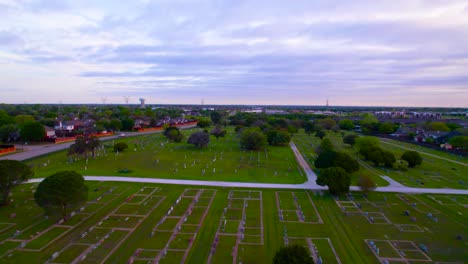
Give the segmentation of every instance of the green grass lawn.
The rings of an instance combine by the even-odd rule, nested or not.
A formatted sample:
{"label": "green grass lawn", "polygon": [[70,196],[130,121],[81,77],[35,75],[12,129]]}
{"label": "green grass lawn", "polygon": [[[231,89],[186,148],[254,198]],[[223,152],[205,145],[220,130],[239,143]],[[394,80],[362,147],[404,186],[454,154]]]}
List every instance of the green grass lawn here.
{"label": "green grass lawn", "polygon": [[[239,200],[233,199],[229,214],[233,216],[233,226],[226,226],[226,233],[236,232],[244,202],[250,196],[257,199],[260,191],[262,200],[249,200],[245,211],[246,221],[245,242],[252,242],[257,244],[239,244],[237,259],[245,263],[271,263],[274,254],[285,242],[285,233],[291,243],[296,242],[306,246],[309,237],[318,249],[320,257],[333,263],[335,255],[326,239],[328,238],[342,263],[379,263],[364,240],[368,239],[375,240],[381,251],[381,256],[398,256],[387,242],[379,240],[403,240],[412,241],[418,246],[423,243],[428,249],[428,254],[432,262],[462,262],[468,259],[466,240],[468,236],[468,196],[444,195],[401,195],[385,193],[371,193],[367,198],[358,193],[353,193],[353,197],[339,197],[337,201],[327,193],[308,191],[324,224],[296,222],[281,222],[277,208],[276,192],[281,192],[283,208],[294,208],[294,199],[289,199],[286,192],[293,192],[304,209],[310,201],[304,190],[253,190],[251,195],[243,189],[208,188],[217,192],[204,192],[186,221],[180,217],[191,204],[177,199],[195,199],[193,195],[202,187],[132,183],[100,182],[87,182],[90,192],[87,208],[97,204],[99,209],[89,211],[86,220],[76,222],[68,233],[58,237],[63,228],[55,227],[41,236],[35,234],[50,227],[57,220],[51,216],[46,225],[35,225],[46,218],[32,200],[31,184],[24,184],[16,188],[13,195],[14,203],[0,209],[0,263],[45,263],[55,252],[59,252],[55,262],[70,262],[92,247],[83,262],[98,263],[107,258],[106,263],[127,263],[130,258],[135,258],[135,263],[146,263],[154,258],[168,243],[177,222],[183,221],[181,232],[191,234],[177,234],[169,245],[166,256],[159,263],[172,263],[183,258],[184,252],[169,249],[185,249],[193,241],[192,249],[187,253],[186,263],[206,263],[228,201],[229,193],[233,190]],[[155,208],[142,211],[146,217],[116,219],[108,216],[120,206],[133,203],[128,198],[135,194],[150,195],[147,200],[142,200],[141,206],[151,205]],[[232,262],[232,248],[236,243],[236,236],[220,235],[212,263]],[[162,229],[170,231],[154,230],[172,206],[174,214]],[[25,242],[25,250],[35,250],[56,238],[60,237],[41,251],[23,251],[20,243]],[[31,227],[35,232],[25,237],[13,235]],[[384,224],[371,224],[369,216],[374,216],[377,223],[382,216],[388,220]],[[159,187],[152,195],[142,187]],[[263,245],[258,235],[262,233],[254,227],[263,226]],[[419,254],[408,250],[407,256]],[[203,222],[201,217],[206,210],[207,214]],[[124,229],[138,225],[135,230]],[[123,228],[112,231],[113,227]],[[187,188],[193,190],[183,193]],[[72,218],[63,225],[71,223]],[[260,205],[264,208],[261,215]],[[407,210],[410,216],[404,215]],[[433,218],[427,217],[430,212]]]}
{"label": "green grass lawn", "polygon": [[[239,145],[237,135],[230,129],[225,138],[216,139],[212,136],[209,146],[203,149],[198,149],[187,143],[171,143],[161,134],[156,134],[104,142],[105,148],[97,152],[99,156],[95,159],[89,158],[87,165],[85,160],[78,160],[70,164],[65,151],[62,151],[28,161],[28,165],[33,165],[36,177],[46,177],[57,171],[66,170],[75,170],[83,175],[110,176],[125,176],[198,180],[231,181],[277,183],[302,183],[306,181],[306,177],[297,162],[292,151],[289,147],[268,147],[266,151],[255,152],[251,151],[242,151]],[[123,152],[117,154],[112,151],[113,143],[126,142],[130,147]],[[184,130],[183,133],[188,137],[193,130]],[[118,172],[125,168],[130,172]]]}
{"label": "green grass lawn", "polygon": [[[356,149],[342,142],[342,135],[334,133],[328,133],[327,135],[332,141],[335,147],[339,150],[348,153],[359,161],[361,165],[361,170],[375,178],[376,175],[386,175],[403,184],[410,187],[429,188],[447,188],[468,189],[468,166],[466,166],[428,155],[421,154],[423,160],[422,164],[414,168],[410,168],[406,171],[397,170],[376,166],[371,162],[360,160],[360,158],[356,153]],[[415,146],[397,141],[391,141],[393,145],[382,143],[388,141],[382,140],[380,145],[383,149],[392,152],[398,160],[406,149],[397,146],[410,147],[415,150],[425,152],[430,154],[468,164],[468,159],[450,155],[440,151]],[[318,140],[316,144],[320,144]]]}

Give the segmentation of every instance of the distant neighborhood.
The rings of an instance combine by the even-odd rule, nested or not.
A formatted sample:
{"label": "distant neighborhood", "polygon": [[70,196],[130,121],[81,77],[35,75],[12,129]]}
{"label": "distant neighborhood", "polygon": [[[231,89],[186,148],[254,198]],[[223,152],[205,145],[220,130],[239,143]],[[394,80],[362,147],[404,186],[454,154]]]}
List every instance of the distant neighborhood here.
{"label": "distant neighborhood", "polygon": [[236,125],[236,120],[240,117],[249,120],[260,126],[265,123],[283,122],[286,127],[292,127],[296,130],[305,128],[308,122],[326,129],[336,131],[340,129],[365,134],[391,138],[466,155],[467,150],[468,124],[467,111],[463,109],[389,109],[349,107],[265,106],[201,106],[197,105],[187,106],[154,106],[141,104],[138,105],[0,105],[0,141],[6,144],[27,144],[33,142],[51,142],[60,143],[74,140],[78,135],[91,136],[107,136],[122,131],[145,131],[162,129],[171,126],[181,126],[208,118],[212,112],[217,111],[226,116],[226,124]]}

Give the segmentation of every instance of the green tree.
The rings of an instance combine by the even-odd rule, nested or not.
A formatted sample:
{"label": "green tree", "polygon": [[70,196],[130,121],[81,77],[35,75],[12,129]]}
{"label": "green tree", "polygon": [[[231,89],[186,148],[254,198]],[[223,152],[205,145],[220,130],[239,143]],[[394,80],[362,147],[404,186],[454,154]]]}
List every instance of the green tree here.
{"label": "green tree", "polygon": [[0,126],[6,125],[9,124],[14,124],[15,122],[15,121],[14,117],[10,116],[6,111],[2,110],[0,110]]}
{"label": "green tree", "polygon": [[326,151],[328,152],[321,153],[314,162],[315,167],[320,169],[324,169],[332,167],[338,167],[342,168],[349,173],[355,172],[359,170],[359,163],[348,155],[344,153],[333,151]]}
{"label": "green tree", "polygon": [[21,126],[22,125],[25,123],[30,122],[34,122],[35,120],[33,116],[29,115],[17,115],[15,118],[15,123]]}
{"label": "green tree", "polygon": [[310,136],[315,130],[315,126],[313,122],[309,121],[306,122],[305,121],[303,126],[306,134],[308,134]]}
{"label": "green tree", "polygon": [[453,146],[457,148],[461,148],[463,150],[468,150],[468,136],[456,136],[449,139],[449,143]]}
{"label": "green tree", "polygon": [[314,264],[313,258],[311,257],[309,252],[305,247],[297,245],[289,245],[291,246],[282,247],[277,251],[275,255],[273,260],[273,264]]}
{"label": "green tree", "polygon": [[219,139],[219,137],[225,137],[225,136],[227,132],[224,128],[223,130],[222,127],[218,125],[209,133],[215,137],[217,138],[215,139]]}
{"label": "green tree", "polygon": [[367,193],[374,190],[377,186],[373,179],[367,175],[361,175],[357,183],[359,187],[363,192]]}
{"label": "green tree", "polygon": [[248,129],[244,129],[241,133],[240,140],[240,145],[242,149],[249,150],[262,150],[266,147],[267,143],[267,139],[265,135],[261,132],[259,128],[246,128]]}
{"label": "green tree", "polygon": [[395,132],[398,127],[399,126],[393,125],[395,124],[388,122],[384,122],[386,123],[380,123],[379,126],[379,133],[386,134],[390,134],[394,132]]}
{"label": "green tree", "polygon": [[388,151],[383,151],[382,154],[384,166],[388,168],[392,168],[394,163],[396,162],[396,159],[393,153]]}
{"label": "green tree", "polygon": [[67,220],[69,210],[72,210],[77,208],[86,202],[88,198],[88,188],[85,184],[83,176],[73,171],[60,171],[44,179],[39,185],[34,195],[35,200],[38,206],[42,207],[47,215],[54,213],[61,213],[62,219]]}
{"label": "green tree", "polygon": [[9,141],[10,137],[10,134],[16,132],[18,129],[16,125],[14,124],[8,124],[0,127],[0,141],[5,142]]}
{"label": "green tree", "polygon": [[450,128],[443,122],[430,122],[427,127],[428,130],[435,131],[441,131],[445,132],[450,131]]}
{"label": "green tree", "polygon": [[93,158],[95,158],[95,152],[97,148],[101,145],[101,143],[98,137],[94,136],[90,137],[79,136],[75,139],[75,143],[70,146],[67,155],[77,155],[86,158],[88,157],[89,152],[91,152]]}
{"label": "green tree", "polygon": [[115,118],[110,121],[109,127],[111,130],[118,131],[122,129],[123,127],[122,123],[120,119]]}
{"label": "green tree", "polygon": [[326,135],[326,133],[322,130],[318,130],[317,132],[316,130],[315,137],[321,138],[319,139],[323,139]]}
{"label": "green tree", "polygon": [[336,127],[336,121],[331,118],[327,117],[327,118],[319,120],[318,121],[323,128],[328,130],[332,129],[335,125]]}
{"label": "green tree", "polygon": [[113,146],[114,152],[122,152],[126,149],[128,148],[128,144],[127,144],[124,142],[119,142],[117,143]]}
{"label": "green tree", "polygon": [[201,128],[206,128],[211,126],[212,122],[210,120],[204,119],[202,119],[198,121],[197,126]]}
{"label": "green tree", "polygon": [[353,121],[348,119],[342,119],[344,120],[340,120],[338,124],[340,128],[340,129],[345,130],[349,130],[347,131],[354,129],[355,126],[354,125]]}
{"label": "green tree", "polygon": [[335,148],[334,147],[330,139],[326,138],[323,138],[317,150],[318,153],[322,153],[331,151]]}
{"label": "green tree", "polygon": [[276,146],[284,146],[288,144],[290,142],[291,138],[290,134],[288,132],[277,130],[272,130],[267,132],[267,140],[269,144],[269,145]]}
{"label": "green tree", "polygon": [[184,139],[184,136],[180,129],[176,127],[170,127],[172,126],[165,128],[164,135],[170,140],[179,143]]}
{"label": "green tree", "polygon": [[21,136],[24,141],[38,141],[44,139],[46,135],[46,132],[44,127],[41,123],[37,122],[26,122],[20,127],[21,131]]}
{"label": "green tree", "polygon": [[349,192],[349,187],[351,183],[351,178],[349,174],[342,168],[338,167],[331,167],[320,171],[316,181],[317,184],[323,186],[328,186],[330,194],[337,195],[344,194]]}
{"label": "green tree", "polygon": [[203,131],[198,131],[200,132],[196,132],[192,133],[188,139],[188,143],[191,144],[195,145],[196,147],[201,148],[208,146],[208,145],[210,141],[210,136],[207,132]]}
{"label": "green tree", "polygon": [[343,137],[343,143],[348,144],[352,146],[354,146],[356,142],[356,139],[360,136],[353,134],[349,134]]}
{"label": "green tree", "polygon": [[130,118],[125,118],[121,120],[122,124],[122,130],[127,131],[131,131],[133,129],[134,125],[134,120]]}
{"label": "green tree", "polygon": [[461,128],[463,127],[455,123],[446,123],[447,127],[451,130],[449,131],[454,131],[460,128]]}
{"label": "green tree", "polygon": [[407,163],[408,161],[408,167],[410,167],[411,168],[416,166],[422,164],[422,158],[419,153],[420,152],[414,151],[406,151],[402,154],[401,159],[406,161]]}
{"label": "green tree", "polygon": [[363,133],[368,134],[374,132],[378,130],[378,124],[379,126],[378,120],[373,114],[367,113],[363,115],[363,119],[360,122]]}
{"label": "green tree", "polygon": [[211,122],[212,120],[213,124],[218,125],[222,123],[223,118],[223,114],[221,112],[217,111],[212,111],[210,114]]}
{"label": "green tree", "polygon": [[21,183],[26,181],[34,175],[30,167],[18,161],[14,160],[0,160],[0,191],[2,196],[2,200],[0,205],[7,205],[9,202],[9,195],[12,189],[17,185]]}

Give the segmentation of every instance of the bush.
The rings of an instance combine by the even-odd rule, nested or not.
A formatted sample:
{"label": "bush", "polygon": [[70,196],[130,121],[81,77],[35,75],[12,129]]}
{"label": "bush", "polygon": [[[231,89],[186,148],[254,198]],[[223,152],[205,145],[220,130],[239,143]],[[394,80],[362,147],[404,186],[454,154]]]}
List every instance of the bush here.
{"label": "bush", "polygon": [[291,246],[282,247],[276,253],[273,260],[273,264],[309,264],[314,264],[313,258],[311,257],[309,252],[305,247],[297,245],[289,245]]}
{"label": "bush", "polygon": [[420,165],[422,162],[422,158],[418,152],[416,151],[406,151],[402,154],[401,159],[406,161],[408,162],[408,166],[411,168],[415,167],[416,165]]}
{"label": "bush", "polygon": [[394,163],[392,167],[394,168],[392,169],[403,171],[407,171],[408,169],[408,162],[407,162],[404,160],[398,160],[398,161]]}
{"label": "bush", "polygon": [[113,148],[115,152],[121,152],[128,148],[128,145],[127,144],[123,142],[118,142],[120,143],[116,143]]}

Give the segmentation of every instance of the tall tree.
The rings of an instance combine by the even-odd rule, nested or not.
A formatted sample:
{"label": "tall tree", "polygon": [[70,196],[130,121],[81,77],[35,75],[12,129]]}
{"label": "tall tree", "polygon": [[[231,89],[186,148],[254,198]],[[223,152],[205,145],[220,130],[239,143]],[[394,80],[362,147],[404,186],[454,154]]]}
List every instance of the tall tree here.
{"label": "tall tree", "polygon": [[243,130],[240,137],[240,144],[242,149],[249,150],[262,150],[266,147],[267,143],[267,139],[265,135],[257,128],[249,128]]}
{"label": "tall tree", "polygon": [[344,194],[349,192],[349,187],[351,183],[351,178],[349,174],[342,168],[338,167],[331,167],[321,171],[317,178],[316,183],[322,186],[328,186],[330,194],[337,195]]}
{"label": "tall tree", "polygon": [[273,260],[273,264],[314,264],[313,258],[310,255],[310,254],[306,248],[302,246],[296,245],[289,245],[291,246],[282,247],[277,251],[275,255]]}
{"label": "tall tree", "polygon": [[44,209],[46,214],[60,213],[63,219],[66,220],[68,216],[68,212],[78,207],[86,202],[88,198],[88,188],[85,184],[83,176],[73,171],[60,171],[44,179],[39,185],[34,195],[35,200],[38,205]]}
{"label": "tall tree", "polygon": [[2,195],[2,200],[0,204],[3,205],[7,205],[9,202],[9,195],[12,189],[17,185],[27,180],[33,176],[33,173],[30,167],[18,161],[14,160],[0,160],[0,191]]}
{"label": "tall tree", "polygon": [[211,121],[216,125],[218,125],[222,123],[223,118],[223,114],[221,112],[217,111],[212,111],[210,114]]}
{"label": "tall tree", "polygon": [[340,129],[344,130],[348,130],[348,131],[353,129],[355,126],[352,120],[346,119],[342,119],[344,120],[340,120],[338,124],[340,128]]}
{"label": "tall tree", "polygon": [[408,161],[408,166],[411,168],[421,164],[422,162],[422,158],[419,153],[420,152],[414,151],[406,151],[402,154],[401,159],[406,161],[407,163]]}

